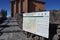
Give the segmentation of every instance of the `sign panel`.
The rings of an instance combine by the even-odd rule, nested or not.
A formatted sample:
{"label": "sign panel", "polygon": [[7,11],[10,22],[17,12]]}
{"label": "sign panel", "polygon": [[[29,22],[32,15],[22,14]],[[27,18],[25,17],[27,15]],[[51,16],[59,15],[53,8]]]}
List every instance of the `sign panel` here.
{"label": "sign panel", "polygon": [[29,32],[36,34],[40,36],[48,38],[49,34],[49,11],[45,11],[47,12],[38,12],[28,13],[24,13],[23,16],[23,30]]}

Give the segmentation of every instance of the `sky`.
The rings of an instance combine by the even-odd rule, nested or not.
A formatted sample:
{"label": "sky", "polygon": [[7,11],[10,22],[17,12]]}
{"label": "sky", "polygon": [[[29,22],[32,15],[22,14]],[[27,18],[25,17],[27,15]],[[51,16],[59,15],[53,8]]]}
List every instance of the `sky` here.
{"label": "sky", "polygon": [[[40,0],[46,2],[45,7],[46,10],[59,10],[60,8],[60,0]],[[0,11],[2,9],[6,9],[9,17],[10,15],[10,0],[0,0]]]}

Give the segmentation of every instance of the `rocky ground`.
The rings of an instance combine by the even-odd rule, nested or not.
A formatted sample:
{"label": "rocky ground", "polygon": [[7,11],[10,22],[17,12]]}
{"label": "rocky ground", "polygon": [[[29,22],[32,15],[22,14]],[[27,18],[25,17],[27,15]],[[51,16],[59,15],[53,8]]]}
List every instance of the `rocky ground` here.
{"label": "rocky ground", "polygon": [[[30,33],[28,34],[27,32],[23,31],[22,30],[19,26],[20,25],[16,22],[19,21],[14,18],[9,18],[6,20],[4,20],[4,22],[0,24],[0,40],[41,40],[39,39],[43,40],[43,38],[36,36]],[[28,36],[27,37],[27,35],[28,35]],[[34,37],[34,38],[33,39],[33,37]]]}

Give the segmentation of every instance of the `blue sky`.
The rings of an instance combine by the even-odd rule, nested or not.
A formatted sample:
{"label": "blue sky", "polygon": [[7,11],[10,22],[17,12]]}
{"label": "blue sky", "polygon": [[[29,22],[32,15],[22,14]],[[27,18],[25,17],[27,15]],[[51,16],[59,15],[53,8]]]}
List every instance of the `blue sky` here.
{"label": "blue sky", "polygon": [[0,10],[3,9],[7,10],[8,16],[10,16],[10,0],[0,0]]}
{"label": "blue sky", "polygon": [[43,0],[46,2],[45,7],[46,10],[54,10],[52,9],[59,10],[60,8],[60,0]]}
{"label": "blue sky", "polygon": [[[54,10],[52,9],[59,10],[60,8],[60,0],[40,0],[46,2],[45,7],[46,10]],[[6,9],[8,13],[8,16],[10,16],[10,0],[0,0],[0,9]]]}

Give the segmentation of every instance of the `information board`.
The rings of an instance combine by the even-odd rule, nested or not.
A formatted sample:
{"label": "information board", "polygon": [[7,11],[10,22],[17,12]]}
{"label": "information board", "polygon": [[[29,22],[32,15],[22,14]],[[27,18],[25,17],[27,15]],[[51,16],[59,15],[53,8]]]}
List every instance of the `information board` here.
{"label": "information board", "polygon": [[38,12],[26,13],[23,14],[23,30],[28,32],[36,34],[40,36],[48,38],[49,36],[49,11],[44,11],[46,12]]}

